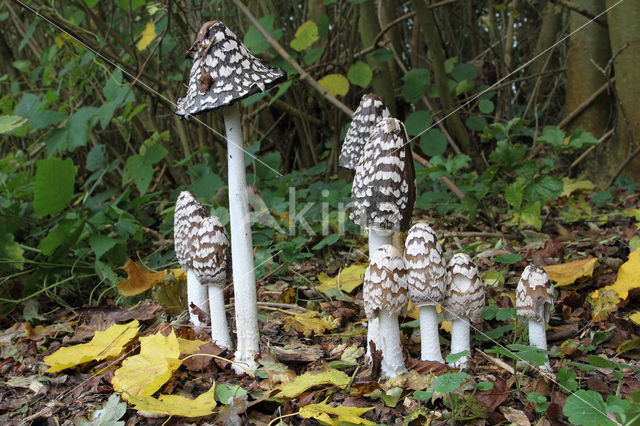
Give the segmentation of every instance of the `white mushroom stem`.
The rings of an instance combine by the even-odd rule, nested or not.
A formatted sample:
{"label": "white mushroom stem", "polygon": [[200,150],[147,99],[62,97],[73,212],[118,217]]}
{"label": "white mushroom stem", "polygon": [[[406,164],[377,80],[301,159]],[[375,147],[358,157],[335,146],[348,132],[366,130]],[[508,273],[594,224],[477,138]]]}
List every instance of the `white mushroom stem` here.
{"label": "white mushroom stem", "polygon": [[225,309],[224,293],[222,285],[208,285],[209,306],[211,315],[211,331],[212,341],[222,348],[232,348],[232,343],[229,331]]}
{"label": "white mushroom stem", "polygon": [[383,308],[378,314],[380,335],[380,339],[382,343],[382,352],[381,375],[384,378],[392,378],[403,373],[407,372],[404,361],[402,350],[399,326],[398,319],[398,315]]}
{"label": "white mushroom stem", "polygon": [[436,308],[434,305],[424,305],[419,307],[420,332],[421,344],[421,360],[428,361],[436,361],[442,363],[444,363],[441,353],[438,329],[438,324]]}
{"label": "white mushroom stem", "polygon": [[195,273],[190,268],[187,272],[187,298],[190,321],[194,326],[199,326],[203,325],[197,314],[192,311],[191,306],[192,303],[209,316],[209,306],[207,302],[207,290],[206,286],[201,285]]}
{"label": "white mushroom stem", "polygon": [[[374,316],[373,318],[369,318],[368,321],[366,352],[365,359],[370,362],[371,360],[371,350],[369,342],[373,341],[376,347],[376,350],[381,350],[382,346],[380,338],[380,330],[378,317]],[[368,243],[369,247],[369,256],[370,260],[379,247],[388,244],[392,244],[392,232],[388,231],[380,231],[373,229],[369,229],[369,239]]]}
{"label": "white mushroom stem", "polygon": [[[533,319],[528,319],[529,341],[530,346],[535,347],[542,350],[548,350],[546,335],[546,326],[544,310],[544,306],[542,306],[538,313],[543,320],[541,321],[537,321]],[[548,361],[544,364],[540,368],[547,371],[551,371],[551,367]]]}
{"label": "white mushroom stem", "polygon": [[[237,103],[223,108],[227,142],[228,164],[229,206],[233,279],[234,281],[235,315],[237,335],[237,349],[234,356],[234,361],[251,371],[255,371],[258,366],[255,359],[259,353],[259,337],[257,315],[257,305],[251,229],[246,186],[245,166],[241,127],[240,109]],[[234,364],[234,369],[238,375],[247,372]]]}
{"label": "white mushroom stem", "polygon": [[[470,329],[469,320],[465,318],[452,319],[451,332],[451,354],[455,354],[466,351],[470,351]],[[464,368],[467,366],[468,356],[464,356],[457,361],[449,365],[458,368]]]}

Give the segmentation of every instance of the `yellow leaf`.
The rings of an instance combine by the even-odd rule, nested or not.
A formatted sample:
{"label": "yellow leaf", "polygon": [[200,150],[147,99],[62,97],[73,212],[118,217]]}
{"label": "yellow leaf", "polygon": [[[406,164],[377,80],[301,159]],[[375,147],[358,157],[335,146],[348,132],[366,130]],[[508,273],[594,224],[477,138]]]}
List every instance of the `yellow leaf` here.
{"label": "yellow leaf", "polygon": [[568,178],[563,178],[563,190],[560,196],[569,196],[573,193],[578,191],[591,192],[596,186],[589,180],[580,180]]}
{"label": "yellow leaf", "polygon": [[639,325],[640,325],[640,312],[636,312],[632,314],[629,317],[630,320]]}
{"label": "yellow leaf", "polygon": [[[412,303],[412,301],[409,301],[407,306],[406,315],[407,316],[414,319],[414,320],[418,320],[419,318],[419,308]],[[439,306],[437,306],[438,310]]]}
{"label": "yellow leaf", "polygon": [[555,286],[558,287],[566,286],[574,283],[578,279],[585,276],[592,276],[594,268],[598,261],[597,258],[590,258],[579,260],[557,265],[544,266],[544,269],[552,280],[556,282]]}
{"label": "yellow leaf", "polygon": [[317,277],[321,284],[316,289],[324,293],[332,289],[338,288],[344,292],[349,293],[362,284],[364,274],[368,264],[354,264],[345,268],[344,268],[334,277],[329,277],[326,273],[322,273]]}
{"label": "yellow leaf", "polygon": [[[324,424],[337,426],[341,422],[345,422],[355,424],[373,425],[375,423],[360,417],[361,415],[374,408],[375,407],[367,407],[363,408],[343,406],[333,407],[324,402],[317,404],[309,404],[301,407],[298,414],[304,418],[313,418]],[[335,415],[337,418],[330,417]]]}
{"label": "yellow leaf", "polygon": [[157,272],[153,271],[148,271],[144,269],[139,265],[130,259],[128,259],[124,266],[120,268],[127,272],[127,279],[116,283],[119,293],[125,296],[131,296],[139,294],[150,289],[158,283],[163,281],[167,274],[166,270]]}
{"label": "yellow leaf", "polygon": [[137,334],[139,329],[139,323],[136,319],[126,324],[115,324],[104,331],[97,331],[90,342],[69,347],[62,347],[52,354],[44,358],[44,363],[52,367],[45,372],[53,373],[91,361],[98,361],[119,356],[127,343],[133,339]]}
{"label": "yellow leaf", "polygon": [[123,393],[123,398],[127,399],[128,395],[137,396],[149,396],[156,392],[170,378],[172,374],[181,364],[179,358],[179,344],[173,329],[168,337],[158,334],[140,338],[140,353],[124,360],[121,367],[116,371],[111,383],[115,391]]}
{"label": "yellow leaf", "polygon": [[342,96],[346,95],[349,89],[349,83],[347,79],[342,74],[332,73],[334,74],[329,74],[318,80],[318,83],[327,91],[334,96]]}
{"label": "yellow leaf", "polygon": [[203,344],[207,343],[206,341],[198,340],[193,340],[181,338],[178,337],[179,351],[180,355],[190,355],[196,353]]}
{"label": "yellow leaf", "polygon": [[449,333],[451,333],[452,325],[452,323],[453,322],[444,320],[444,321],[441,322],[440,328],[445,331]]}
{"label": "yellow leaf", "polygon": [[622,303],[622,301],[618,295],[614,290],[609,289],[605,288],[592,292],[590,296],[592,304],[592,313],[591,313],[593,321],[603,321],[607,319],[610,314],[618,309],[618,305]]}
{"label": "yellow leaf", "polygon": [[285,326],[289,329],[293,328],[303,333],[305,337],[309,337],[312,335],[318,335],[323,334],[325,330],[332,330],[340,325],[340,321],[330,315],[324,316],[315,311],[310,311],[302,313],[297,313],[293,316],[285,317]]}
{"label": "yellow leaf", "polygon": [[315,22],[309,20],[304,23],[296,30],[295,34],[295,38],[291,41],[290,46],[295,50],[299,52],[306,49],[319,39],[319,33],[318,28]]}
{"label": "yellow leaf", "polygon": [[214,397],[215,391],[215,382],[210,389],[196,398],[192,399],[177,395],[160,395],[158,399],[148,396],[141,396],[127,395],[123,392],[123,399],[127,400],[133,405],[136,410],[147,413],[161,415],[187,417],[192,418],[206,416],[213,414],[216,404]]}
{"label": "yellow leaf", "polygon": [[173,269],[169,269],[169,273],[170,271],[174,276],[177,281],[184,280],[188,279],[187,278],[187,275],[185,271],[181,268],[177,268]]}
{"label": "yellow leaf", "polygon": [[640,288],[640,249],[637,249],[629,254],[629,260],[622,265],[619,269],[617,278],[614,284],[603,288],[602,290],[605,291],[610,289],[615,291],[621,299],[626,300],[628,296],[628,292],[633,289]]}
{"label": "yellow leaf", "polygon": [[157,36],[155,29],[155,25],[152,18],[146,25],[141,37],[137,44],[137,48],[141,51],[145,49]]}
{"label": "yellow leaf", "polygon": [[299,395],[308,389],[317,386],[329,384],[344,388],[349,383],[350,379],[348,375],[341,371],[333,369],[328,369],[320,373],[308,372],[296,377],[292,382],[281,384],[273,389],[281,391],[274,396],[278,397],[293,398]]}

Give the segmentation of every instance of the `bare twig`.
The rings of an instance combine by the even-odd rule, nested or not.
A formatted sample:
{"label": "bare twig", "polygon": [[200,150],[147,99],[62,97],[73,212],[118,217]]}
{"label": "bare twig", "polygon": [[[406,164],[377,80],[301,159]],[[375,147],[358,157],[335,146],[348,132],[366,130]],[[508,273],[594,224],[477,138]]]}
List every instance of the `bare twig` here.
{"label": "bare twig", "polygon": [[568,0],[551,0],[551,2],[560,5],[589,19],[590,20],[594,21],[605,28],[609,28],[608,27],[607,23],[600,18],[590,12],[584,8],[579,6],[572,2]]}
{"label": "bare twig", "polygon": [[590,147],[583,153],[570,165],[569,170],[570,171],[585,158],[598,146],[601,144],[614,134],[615,130],[613,128],[603,134],[601,138],[599,139],[597,144]]}
{"label": "bare twig", "polygon": [[612,77],[611,79],[606,82],[599,88],[588,98],[577,107],[562,120],[557,126],[559,128],[563,128],[579,115],[594,102],[597,98],[599,96],[606,91],[610,84],[614,82],[616,77]]}

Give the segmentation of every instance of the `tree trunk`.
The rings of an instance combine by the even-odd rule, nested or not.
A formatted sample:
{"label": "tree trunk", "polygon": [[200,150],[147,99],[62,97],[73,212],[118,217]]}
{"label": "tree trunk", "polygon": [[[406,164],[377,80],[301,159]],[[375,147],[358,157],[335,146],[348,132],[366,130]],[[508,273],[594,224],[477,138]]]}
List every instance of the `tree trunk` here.
{"label": "tree trunk", "polygon": [[[611,49],[615,56],[614,69],[616,77],[615,86],[619,103],[618,108],[616,134],[614,138],[601,153],[609,153],[605,159],[608,171],[616,169],[634,152],[638,150],[640,139],[640,85],[638,81],[638,71],[640,67],[640,1],[625,1],[608,11],[609,34]],[[640,156],[636,155],[621,172],[639,181],[640,177]],[[611,7],[616,3],[611,0],[607,0],[607,6]]]}

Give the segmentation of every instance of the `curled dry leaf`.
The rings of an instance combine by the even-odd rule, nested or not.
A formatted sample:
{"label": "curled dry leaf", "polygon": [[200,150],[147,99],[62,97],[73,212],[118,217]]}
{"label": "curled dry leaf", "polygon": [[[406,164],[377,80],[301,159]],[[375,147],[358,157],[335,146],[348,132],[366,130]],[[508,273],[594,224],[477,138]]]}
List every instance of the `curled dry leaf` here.
{"label": "curled dry leaf", "polygon": [[130,259],[120,268],[127,272],[127,279],[116,283],[119,293],[125,296],[131,296],[143,293],[164,280],[167,275],[167,271],[148,271],[143,268],[132,260]]}

